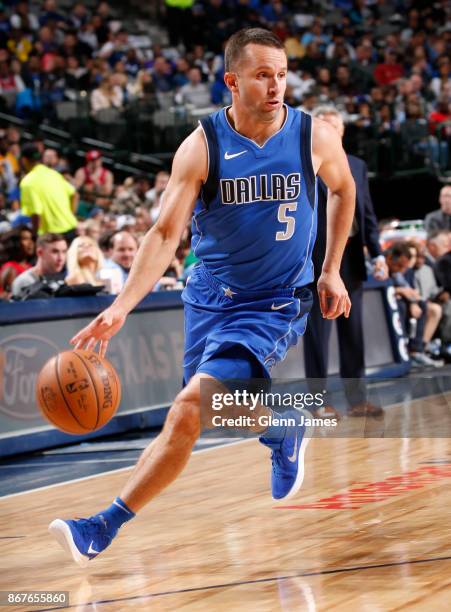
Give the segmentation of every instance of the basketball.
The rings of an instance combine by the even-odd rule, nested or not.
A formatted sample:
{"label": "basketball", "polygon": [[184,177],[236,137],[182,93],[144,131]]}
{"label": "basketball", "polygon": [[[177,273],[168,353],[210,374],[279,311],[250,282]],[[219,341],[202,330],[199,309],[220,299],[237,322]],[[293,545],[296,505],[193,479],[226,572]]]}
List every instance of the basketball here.
{"label": "basketball", "polygon": [[82,350],[75,350],[60,353],[49,360],[43,367],[38,376],[36,386],[36,397],[38,405],[44,417],[53,425],[65,433],[76,435],[84,434],[96,431],[102,428],[114,415],[120,402],[121,390],[120,380],[114,368],[108,360],[94,352]]}

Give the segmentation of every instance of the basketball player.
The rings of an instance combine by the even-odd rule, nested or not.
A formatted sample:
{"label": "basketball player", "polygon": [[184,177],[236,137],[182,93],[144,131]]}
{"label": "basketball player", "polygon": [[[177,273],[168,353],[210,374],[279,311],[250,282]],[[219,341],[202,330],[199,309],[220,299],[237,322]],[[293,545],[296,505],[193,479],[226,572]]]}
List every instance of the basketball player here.
{"label": "basketball player", "polygon": [[[130,311],[149,293],[170,264],[188,220],[193,217],[193,248],[199,260],[184,291],[185,327],[184,389],[176,397],[160,435],[143,453],[124,488],[109,508],[87,519],[53,521],[49,529],[79,565],[85,565],[108,546],[122,524],[133,518],[137,512],[176,478],[185,466],[201,430],[201,382],[229,379],[269,378],[271,370],[304,331],[312,297],[306,286],[313,278],[311,255],[316,233],[316,173],[329,186],[328,221],[328,244],[318,288],[323,317],[334,319],[341,315],[349,316],[350,300],[338,271],[354,213],[355,187],[338,133],[328,124],[283,105],[288,60],[280,39],[264,29],[241,30],[230,38],[225,51],[225,82],[232,95],[232,105],[209,116],[181,145],[175,155],[160,217],[142,242],[124,288],[113,304],[71,339],[76,348],[94,349],[98,342],[100,354],[105,354],[110,339],[121,329]],[[274,499],[286,499],[296,493],[303,481],[305,447],[308,441],[299,411],[291,411],[299,426],[289,429],[281,425],[255,426],[261,442],[272,449],[272,494]],[[273,415],[272,410],[260,405],[254,416]]]}

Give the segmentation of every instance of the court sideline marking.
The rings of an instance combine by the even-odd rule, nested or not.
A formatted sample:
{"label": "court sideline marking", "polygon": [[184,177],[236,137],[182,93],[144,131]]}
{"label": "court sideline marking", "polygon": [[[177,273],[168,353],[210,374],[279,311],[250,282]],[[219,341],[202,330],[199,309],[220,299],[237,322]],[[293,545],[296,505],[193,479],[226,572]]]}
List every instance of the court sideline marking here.
{"label": "court sideline marking", "polygon": [[[0,496],[0,503],[5,499],[36,492],[41,491],[68,484],[85,481],[90,479],[112,474],[119,473],[124,471],[133,469],[134,465],[129,466],[99,473],[83,477],[43,486],[14,493]],[[239,440],[232,442],[197,450],[193,451],[193,454],[197,454],[228,447],[239,444],[255,440],[255,437],[243,440]]]}
{"label": "court sideline marking", "polygon": [[42,609],[37,609],[36,612],[50,612],[53,610],[60,610],[74,608],[81,606],[92,606],[129,601],[135,601],[164,596],[198,592],[219,589],[274,582],[288,580],[297,578],[336,574],[363,570],[367,570],[434,562],[447,561],[451,560],[451,556],[437,557],[427,559],[417,559],[405,561],[400,561],[378,564],[365,565],[325,570],[302,572],[296,574],[284,576],[277,576],[269,578],[260,578],[252,580],[232,582],[212,585],[201,587],[196,587],[159,592],[120,598],[116,598],[96,601],[79,603],[67,606]]}

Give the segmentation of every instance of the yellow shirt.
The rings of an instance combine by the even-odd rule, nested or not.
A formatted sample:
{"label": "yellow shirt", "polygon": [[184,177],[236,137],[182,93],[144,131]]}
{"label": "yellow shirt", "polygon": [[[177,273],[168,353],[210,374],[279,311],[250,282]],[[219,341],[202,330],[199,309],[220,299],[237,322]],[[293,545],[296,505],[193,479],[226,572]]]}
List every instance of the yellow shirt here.
{"label": "yellow shirt", "polygon": [[76,218],[72,212],[70,199],[76,190],[60,173],[42,164],[38,164],[20,181],[21,207],[23,214],[30,216],[36,214],[41,216],[38,233],[42,234],[47,232],[56,233],[64,233],[75,228],[77,224]]}

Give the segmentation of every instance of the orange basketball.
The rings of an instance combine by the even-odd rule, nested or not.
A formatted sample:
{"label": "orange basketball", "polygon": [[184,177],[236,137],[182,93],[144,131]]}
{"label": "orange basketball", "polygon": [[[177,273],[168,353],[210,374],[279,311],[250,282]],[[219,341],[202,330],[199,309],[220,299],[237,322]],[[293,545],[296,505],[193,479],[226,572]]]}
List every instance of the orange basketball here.
{"label": "orange basketball", "polygon": [[59,429],[67,433],[76,435],[89,433],[100,429],[113,417],[120,402],[121,392],[120,380],[114,368],[108,360],[94,352],[82,350],[75,350],[60,353],[49,360],[44,366],[38,376],[36,386],[36,399],[43,415],[49,422]]}

